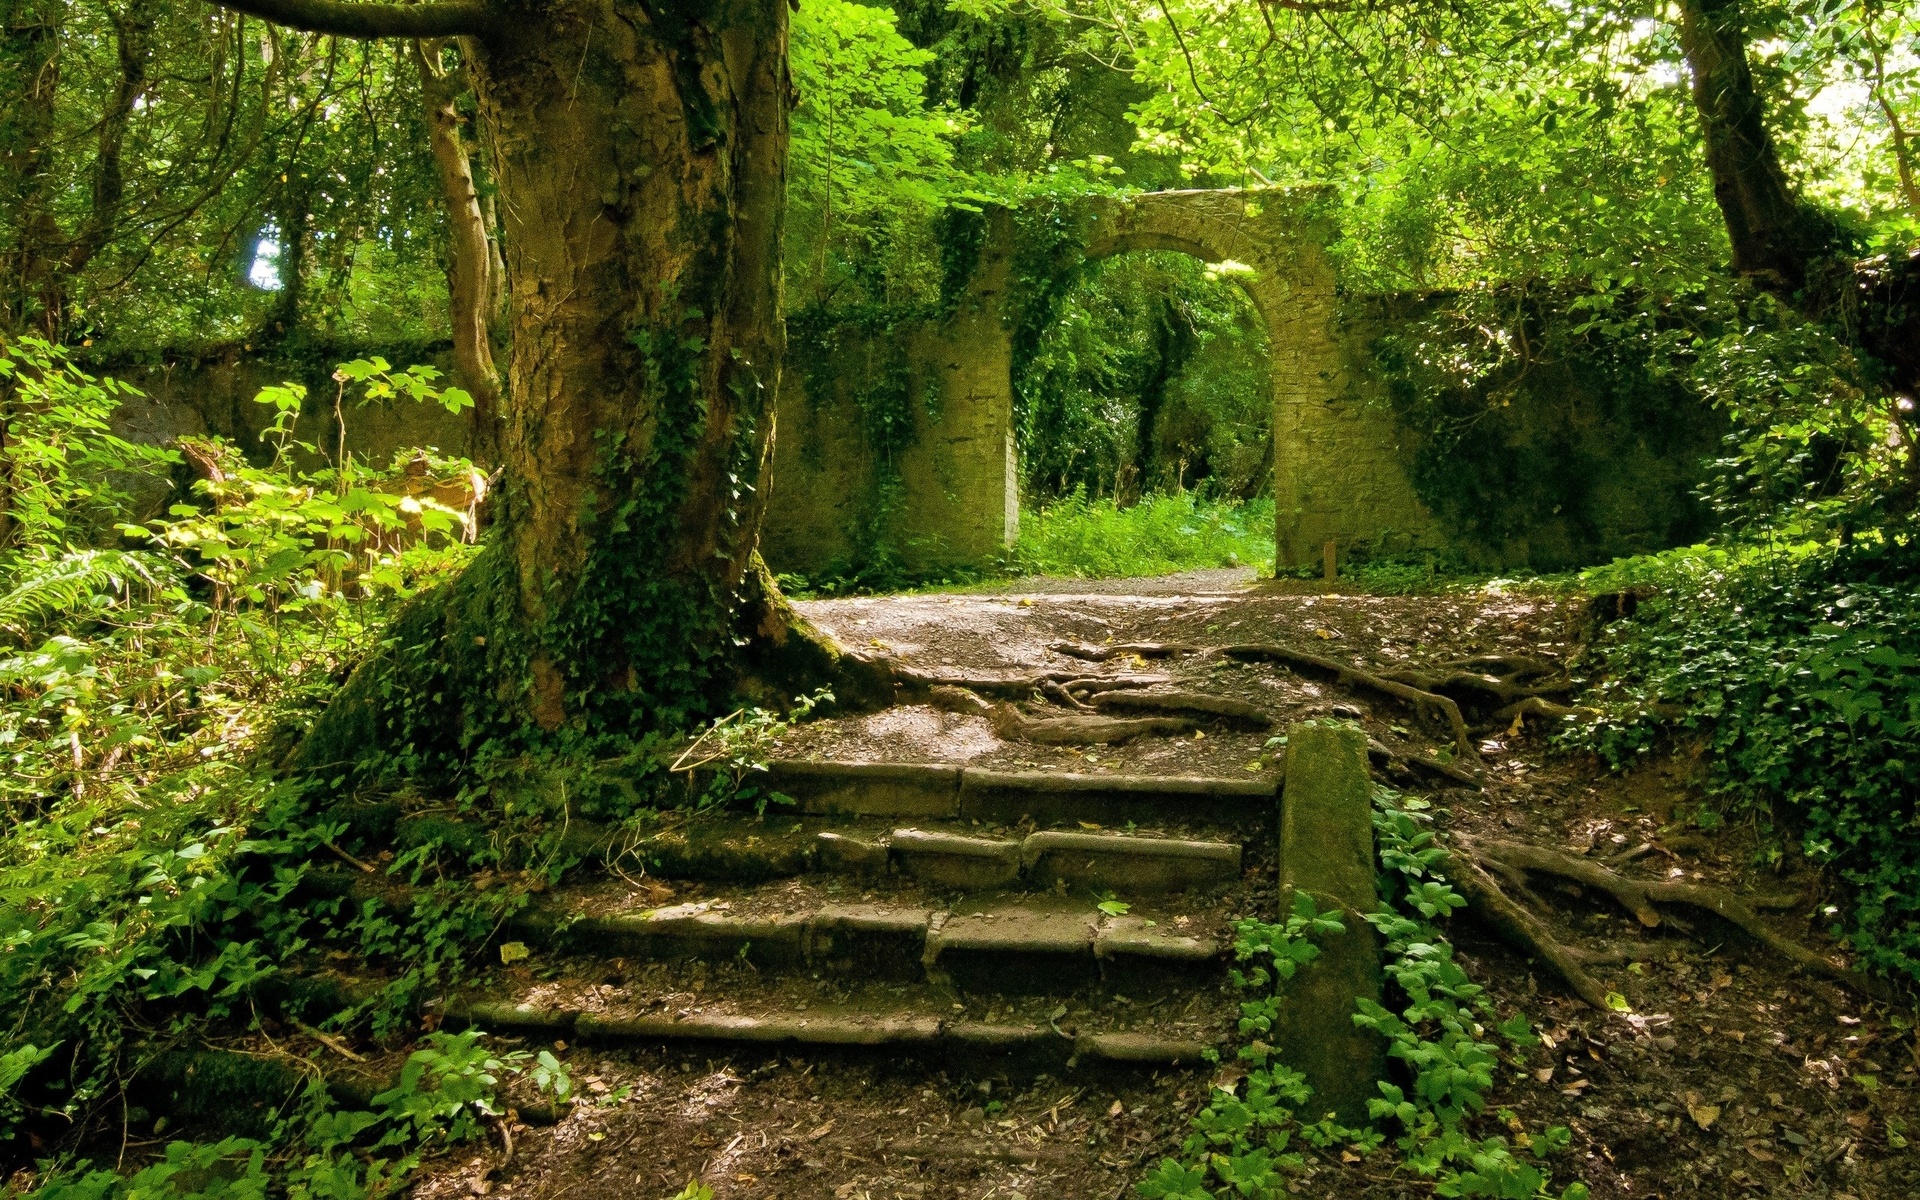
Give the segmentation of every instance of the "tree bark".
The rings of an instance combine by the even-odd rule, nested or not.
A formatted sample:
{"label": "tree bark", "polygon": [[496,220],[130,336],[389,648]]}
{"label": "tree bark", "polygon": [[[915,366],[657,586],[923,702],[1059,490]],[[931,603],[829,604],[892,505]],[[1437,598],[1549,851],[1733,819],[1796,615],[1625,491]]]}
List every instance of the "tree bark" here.
{"label": "tree bark", "polygon": [[449,221],[449,312],[457,375],[476,402],[470,419],[470,457],[490,465],[498,462],[500,413],[498,381],[494,366],[489,323],[493,298],[491,274],[493,255],[468,152],[460,133],[462,121],[455,102],[462,85],[441,66],[441,43],[416,41],[411,47],[420,75],[426,122]]}

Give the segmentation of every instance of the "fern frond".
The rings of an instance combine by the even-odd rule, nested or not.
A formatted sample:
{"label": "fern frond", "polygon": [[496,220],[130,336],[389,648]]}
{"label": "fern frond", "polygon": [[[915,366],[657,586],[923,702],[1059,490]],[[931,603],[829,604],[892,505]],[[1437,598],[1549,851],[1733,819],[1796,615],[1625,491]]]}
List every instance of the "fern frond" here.
{"label": "fern frond", "polygon": [[29,630],[78,609],[123,599],[137,583],[157,588],[166,568],[150,555],[113,549],[88,549],[21,563],[0,577],[0,628],[24,637]]}

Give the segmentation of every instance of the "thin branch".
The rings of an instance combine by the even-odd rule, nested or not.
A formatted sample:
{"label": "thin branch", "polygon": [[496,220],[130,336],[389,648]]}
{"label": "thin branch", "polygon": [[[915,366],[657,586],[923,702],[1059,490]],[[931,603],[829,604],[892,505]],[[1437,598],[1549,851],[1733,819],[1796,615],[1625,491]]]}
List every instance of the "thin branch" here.
{"label": "thin branch", "polygon": [[386,3],[355,3],[348,0],[212,0],[221,7],[256,16],[287,28],[354,38],[431,38],[484,35],[495,29],[496,19],[491,6],[478,0],[447,0],[417,5]]}

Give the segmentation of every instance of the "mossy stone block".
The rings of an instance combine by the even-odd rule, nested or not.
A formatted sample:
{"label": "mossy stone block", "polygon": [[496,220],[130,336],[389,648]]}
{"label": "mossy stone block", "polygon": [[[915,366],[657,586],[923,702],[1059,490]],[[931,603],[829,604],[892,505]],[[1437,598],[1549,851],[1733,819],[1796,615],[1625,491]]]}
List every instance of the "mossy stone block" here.
{"label": "mossy stone block", "polygon": [[1321,955],[1285,985],[1286,1019],[1275,1040],[1282,1061],[1304,1073],[1314,1092],[1309,1116],[1332,1112],[1349,1126],[1363,1123],[1384,1064],[1384,1047],[1378,1036],[1351,1023],[1357,998],[1380,1000],[1382,975],[1376,934],[1364,915],[1377,909],[1371,791],[1365,734],[1353,727],[1300,722],[1290,728],[1280,823],[1281,906],[1289,912],[1296,892],[1309,893],[1320,912],[1341,911],[1345,932],[1320,938]]}

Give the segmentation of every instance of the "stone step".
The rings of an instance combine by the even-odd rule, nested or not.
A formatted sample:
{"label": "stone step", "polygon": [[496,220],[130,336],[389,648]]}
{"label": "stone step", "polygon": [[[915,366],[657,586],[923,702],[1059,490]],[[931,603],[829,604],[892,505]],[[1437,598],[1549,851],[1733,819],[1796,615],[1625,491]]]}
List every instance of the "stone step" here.
{"label": "stone step", "polygon": [[648,962],[742,962],[764,971],[809,972],[855,978],[934,982],[975,994],[1055,994],[1105,984],[1154,992],[1215,983],[1222,974],[1224,943],[1207,922],[1185,917],[1164,921],[1139,914],[1108,915],[1086,905],[1000,898],[951,910],[931,905],[879,903],[821,903],[785,911],[737,912],[708,900],[653,909],[599,912],[558,899],[520,916],[509,927],[510,936],[561,955],[583,953]]}
{"label": "stone step", "polygon": [[1027,1019],[985,1020],[941,1014],[929,1004],[874,1007],[855,1005],[810,1007],[801,1012],[721,1001],[667,1010],[576,1006],[561,1000],[449,1000],[444,1011],[450,1023],[481,1028],[491,1033],[617,1047],[680,1047],[710,1051],[775,1051],[785,1054],[868,1054],[890,1059],[930,1060],[967,1072],[1021,1075],[1114,1069],[1153,1071],[1205,1067],[1214,1045],[1186,1029],[1161,1029],[1148,1024],[1130,1027],[1064,1028],[1056,1021]]}
{"label": "stone step", "polygon": [[1243,851],[1239,843],[1095,832],[1041,831],[1022,837],[978,836],[934,829],[875,826],[809,829],[801,822],[784,831],[762,822],[723,819],[692,822],[642,839],[631,847],[651,875],[661,878],[753,882],[814,872],[872,877],[893,874],[941,887],[982,890],[1019,885],[1045,889],[1058,885],[1116,890],[1132,894],[1175,892],[1228,885],[1240,879]]}
{"label": "stone step", "polygon": [[1111,826],[1188,824],[1237,829],[1270,827],[1276,820],[1278,784],[1268,777],[1229,778],[996,771],[950,764],[905,764],[884,762],[777,760],[769,765],[766,787],[795,799],[807,815],[939,818],[1015,825],[1027,820],[1040,825],[1085,822]]}

